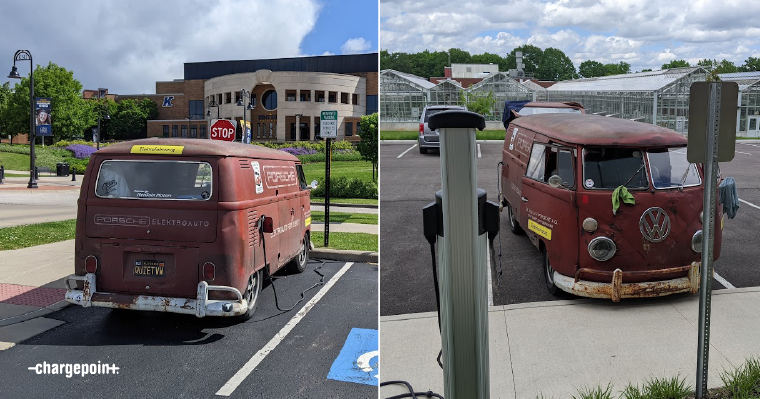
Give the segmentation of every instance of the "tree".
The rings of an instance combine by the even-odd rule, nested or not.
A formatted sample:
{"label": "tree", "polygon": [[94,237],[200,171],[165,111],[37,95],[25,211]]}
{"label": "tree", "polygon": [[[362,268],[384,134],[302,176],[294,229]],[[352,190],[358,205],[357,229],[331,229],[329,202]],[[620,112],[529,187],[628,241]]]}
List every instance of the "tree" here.
{"label": "tree", "polygon": [[474,112],[484,116],[492,114],[494,105],[496,101],[493,91],[485,95],[473,93],[469,93],[469,95],[465,95],[464,91],[460,91],[460,103],[464,104],[468,111]]}
{"label": "tree", "polygon": [[0,134],[5,135],[12,133],[8,128],[8,124],[6,114],[6,110],[12,93],[10,89],[10,82],[6,82],[0,86]]}
{"label": "tree", "polygon": [[597,61],[588,60],[581,63],[578,70],[579,74],[584,78],[597,77],[605,76],[607,71],[604,64]]}
{"label": "tree", "polygon": [[621,61],[617,64],[605,64],[606,75],[614,75],[625,74],[630,73],[631,64]]}
{"label": "tree", "polygon": [[145,137],[147,129],[146,122],[149,116],[149,112],[144,107],[144,101],[139,102],[133,99],[126,99],[119,102],[116,106],[116,113],[111,115],[111,119],[108,124],[108,134],[110,139],[127,140]]}
{"label": "tree", "polygon": [[644,69],[640,72],[652,72],[652,69]]}
{"label": "tree", "polygon": [[541,59],[543,55],[543,50],[535,46],[528,44],[520,46],[512,50],[506,57],[506,70],[512,69],[516,69],[516,58],[515,54],[518,50],[522,52],[524,68],[524,72],[527,74],[536,76],[536,72]]}
{"label": "tree", "polygon": [[690,67],[690,64],[686,61],[682,59],[680,60],[673,60],[670,62],[662,65],[661,69],[668,69],[675,68]]}
{"label": "tree", "polygon": [[741,67],[741,71],[744,72],[756,71],[760,71],[760,58],[753,57],[749,57]]}
{"label": "tree", "polygon": [[378,162],[378,113],[372,113],[374,114],[362,116],[359,126],[358,133],[361,139],[357,145],[357,149],[364,160],[372,163],[373,167],[373,181],[376,181],[375,172]]}
{"label": "tree", "polygon": [[734,63],[728,60],[724,59],[719,62],[715,68],[718,74],[719,73],[733,73],[738,72],[738,69]]}
{"label": "tree", "polygon": [[550,47],[543,51],[543,55],[539,59],[539,63],[536,72],[536,78],[543,80],[547,80],[558,81],[574,79],[577,75],[574,65],[568,56],[558,49]]}
{"label": "tree", "polygon": [[[37,66],[34,72],[35,84],[34,91],[35,97],[47,97],[52,99],[52,127],[54,140],[67,139],[81,135],[84,130],[93,125],[96,115],[88,112],[89,107],[81,97],[82,84],[73,77],[73,73],[51,62],[46,67]],[[30,106],[29,99],[29,77],[24,77],[15,86],[14,91],[10,97],[3,118],[7,125],[7,132],[13,135],[29,131]]]}

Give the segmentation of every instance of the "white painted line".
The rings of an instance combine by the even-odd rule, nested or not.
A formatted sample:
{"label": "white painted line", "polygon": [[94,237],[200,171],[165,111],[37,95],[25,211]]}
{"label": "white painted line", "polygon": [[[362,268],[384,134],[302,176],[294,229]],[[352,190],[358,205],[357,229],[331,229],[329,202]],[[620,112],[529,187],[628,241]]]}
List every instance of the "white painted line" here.
{"label": "white painted line", "polygon": [[760,206],[758,206],[756,205],[739,198],[739,201],[744,203],[748,205],[757,209],[760,209]]}
{"label": "white painted line", "polygon": [[408,152],[416,147],[417,147],[418,144],[416,144],[414,145],[408,149],[406,150],[398,156],[397,155],[397,159],[400,158]]}
{"label": "white painted line", "polygon": [[290,332],[316,304],[331,288],[340,277],[347,272],[354,262],[347,262],[325,285],[312,299],[308,301],[288,323],[262,348],[229,380],[215,394],[219,396],[230,396],[243,381],[264,359],[270,353],[278,346]]}
{"label": "white painted line", "polygon": [[758,145],[747,143],[738,142],[741,144],[755,147],[760,147],[759,145]]}
{"label": "white painted line", "polygon": [[493,299],[493,295],[492,276],[490,258],[490,250],[487,249],[486,253],[487,255],[486,261],[487,269],[487,280],[488,288],[487,286],[488,304],[489,308],[494,306]]}
{"label": "white painted line", "polygon": [[713,275],[715,279],[719,282],[727,289],[735,289],[736,287],[734,286],[726,280],[716,272],[714,272]]}
{"label": "white painted line", "polygon": [[736,153],[748,155],[752,155],[754,154],[739,151],[735,151]]}
{"label": "white painted line", "polygon": [[477,145],[477,157],[480,158],[481,158],[481,147],[479,142]]}

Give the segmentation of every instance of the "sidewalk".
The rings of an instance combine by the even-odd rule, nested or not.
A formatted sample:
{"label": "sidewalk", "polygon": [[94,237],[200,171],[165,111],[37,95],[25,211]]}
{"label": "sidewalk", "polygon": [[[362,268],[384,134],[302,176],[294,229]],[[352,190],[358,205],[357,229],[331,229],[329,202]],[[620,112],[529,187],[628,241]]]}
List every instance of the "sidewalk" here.
{"label": "sidewalk", "polygon": [[[680,295],[650,300],[624,300],[617,304],[608,301],[582,299],[490,307],[489,315],[490,375],[491,398],[510,398],[519,399],[539,397],[565,399],[577,394],[577,388],[613,385],[613,397],[622,391],[629,382],[640,385],[649,378],[681,376],[694,390],[696,377],[699,295]],[[443,373],[436,361],[441,342],[435,312],[381,317],[380,326],[383,369],[381,381],[407,380],[417,392],[430,390],[443,395]],[[741,365],[748,357],[760,355],[760,287],[713,291],[712,302],[708,384],[709,388],[721,386],[720,372]],[[407,392],[402,386],[387,386],[380,389],[380,398]]]}

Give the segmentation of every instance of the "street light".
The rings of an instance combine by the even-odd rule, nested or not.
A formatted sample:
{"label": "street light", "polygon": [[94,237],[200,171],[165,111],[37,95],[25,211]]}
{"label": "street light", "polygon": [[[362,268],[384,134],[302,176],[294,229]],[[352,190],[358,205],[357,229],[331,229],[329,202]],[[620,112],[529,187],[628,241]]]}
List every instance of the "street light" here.
{"label": "street light", "polygon": [[[98,110],[98,133],[96,137],[97,138],[96,143],[97,141],[97,148],[99,151],[99,147],[101,135],[101,110]],[[98,99],[99,105],[102,110],[102,104],[99,103],[101,99],[106,96],[107,89],[103,88],[98,88]],[[106,113],[103,119],[110,120],[110,116],[108,112],[107,105],[106,108]]]}
{"label": "street light", "polygon": [[29,60],[30,64],[30,140],[31,144],[30,149],[30,179],[27,188],[38,188],[37,185],[35,173],[35,141],[36,137],[35,132],[35,118],[34,113],[35,109],[34,96],[33,63],[31,53],[27,50],[18,50],[14,56],[14,61],[12,69],[8,77],[16,79],[21,79],[16,66],[16,61]]}
{"label": "street light", "polygon": [[240,91],[241,97],[239,101],[237,102],[237,106],[245,106],[245,99],[247,95],[248,99],[248,106],[245,107],[243,111],[243,119],[244,121],[242,129],[242,133],[241,142],[246,142],[247,134],[246,130],[247,126],[246,119],[246,110],[253,110],[254,108],[251,102],[250,103],[250,98],[251,92],[243,88]]}
{"label": "street light", "polygon": [[208,107],[207,116],[210,117],[211,115],[211,113],[210,108],[214,107],[217,108],[217,119],[220,119],[219,106],[215,100],[213,99],[209,102]]}

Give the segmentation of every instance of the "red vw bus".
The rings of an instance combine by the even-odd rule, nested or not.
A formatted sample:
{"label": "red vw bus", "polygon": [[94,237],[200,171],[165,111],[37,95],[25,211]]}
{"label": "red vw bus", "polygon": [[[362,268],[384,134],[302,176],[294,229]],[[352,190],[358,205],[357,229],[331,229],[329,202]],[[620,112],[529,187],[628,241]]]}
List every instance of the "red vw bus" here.
{"label": "red vw bus", "polygon": [[304,271],[310,247],[310,195],[300,163],[297,158],[284,152],[253,145],[206,140],[178,139],[144,139],[112,145],[93,154],[83,179],[78,206],[75,248],[75,273],[66,279],[66,300],[77,305],[192,314],[198,316],[238,316],[243,319],[250,318],[255,311],[265,272],[273,273],[287,264],[296,272]]}
{"label": "red vw bus", "polygon": [[[613,299],[659,296],[682,292],[697,293],[699,286],[699,267],[702,235],[703,173],[702,166],[689,163],[686,158],[687,139],[674,131],[649,124],[602,116],[574,114],[542,114],[516,118],[508,126],[504,146],[500,182],[499,200],[507,212],[510,228],[516,234],[524,233],[544,255],[544,272],[547,288],[553,294],[560,290],[581,296]],[[612,194],[622,185],[636,201],[634,205],[621,202],[617,210],[613,211]],[[715,259],[720,255],[723,222],[722,207],[716,208]]]}

